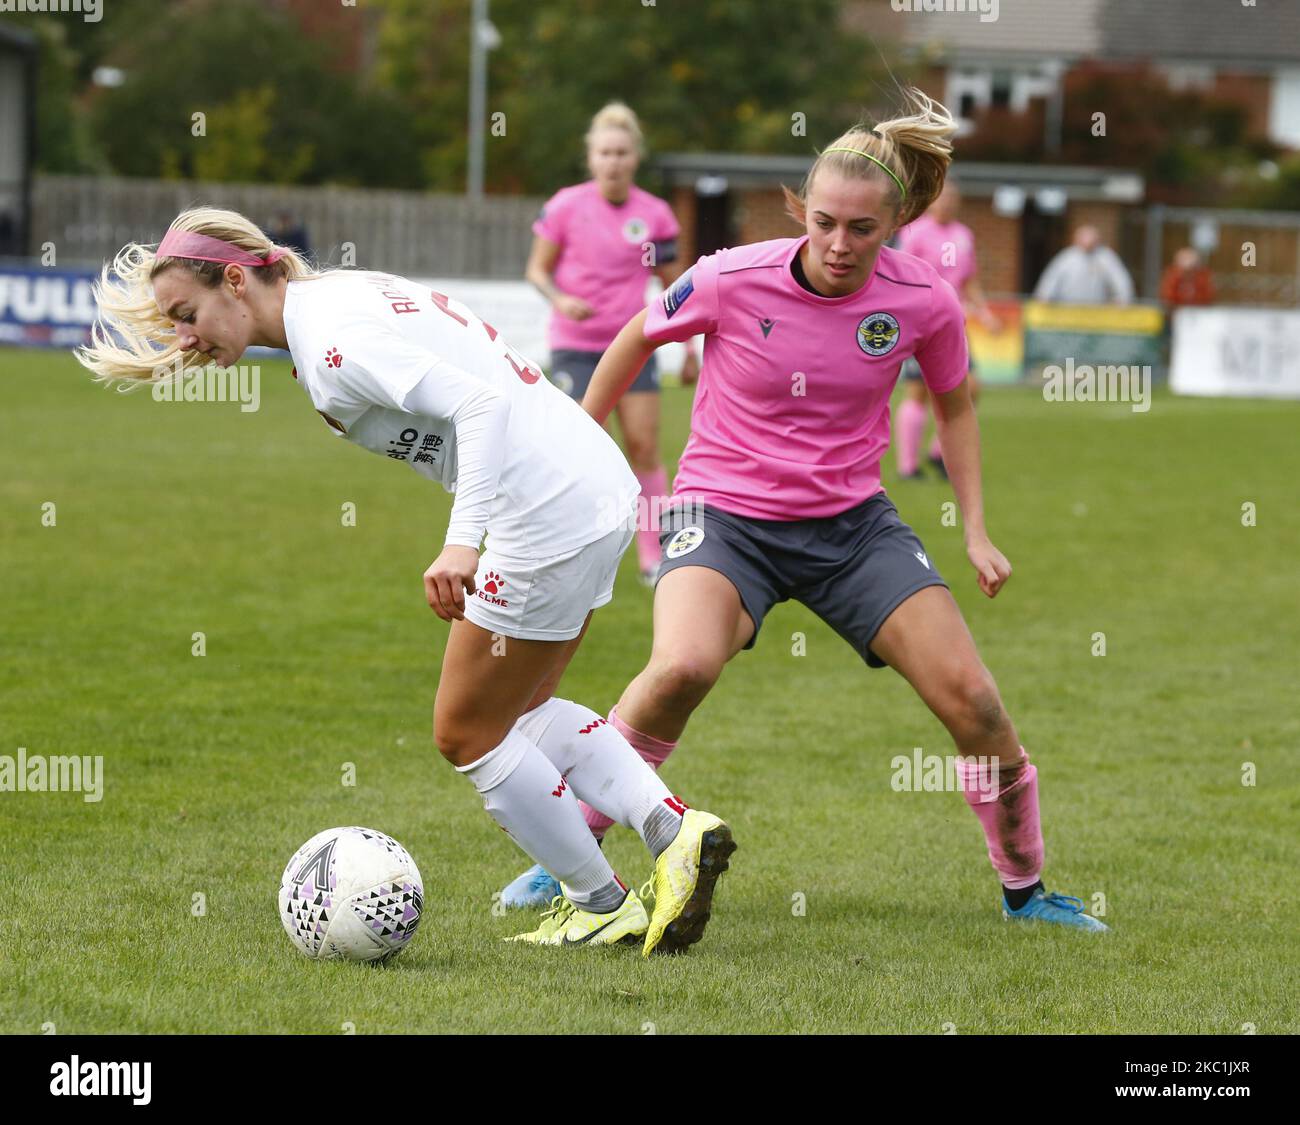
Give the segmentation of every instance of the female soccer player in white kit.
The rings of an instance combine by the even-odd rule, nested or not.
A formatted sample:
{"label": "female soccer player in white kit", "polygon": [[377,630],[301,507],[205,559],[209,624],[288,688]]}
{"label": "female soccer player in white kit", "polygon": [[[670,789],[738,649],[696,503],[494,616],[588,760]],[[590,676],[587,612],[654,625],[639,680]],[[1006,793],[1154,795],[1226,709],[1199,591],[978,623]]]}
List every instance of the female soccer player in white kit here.
{"label": "female soccer player in white kit", "polygon": [[[708,916],[713,884],[735,846],[721,819],[683,806],[609,724],[588,709],[552,695],[596,608],[609,602],[619,559],[631,540],[637,484],[616,446],[597,424],[464,305],[403,278],[362,271],[313,272],[291,249],[275,247],[253,223],[235,212],[196,208],[179,216],[156,249],[131,243],[105,270],[97,292],[102,322],[78,358],[102,380],[152,381],[210,361],[229,367],[253,344],[290,350],[298,383],[336,436],[408,465],[456,495],[444,548],[423,576],[428,604],[451,626],[435,703],[434,737],[442,754],[474,783],[491,815],[529,855],[559,876],[564,890],[536,930],[513,939],[540,944],[643,943],[644,952],[679,950],[699,939]],[[640,833],[656,859],[654,915],[616,877],[584,822],[575,793]]]}
{"label": "female soccer player in white kit", "polygon": [[1003,889],[1003,915],[1098,931],[1108,927],[1083,912],[1080,899],[1046,892],[1040,878],[1044,856],[1036,775],[945,581],[881,488],[879,466],[889,438],[889,400],[903,360],[915,355],[933,398],[950,478],[963,515],[967,554],[986,596],[996,596],[1012,569],[984,530],[978,430],[969,394],[963,313],[956,294],[928,263],[883,246],[893,230],[921,214],[943,187],[955,125],[945,109],[914,90],[912,115],[846,132],[816,159],[799,197],[790,192],[786,203],[807,234],[730,249],[702,258],[658,300],[627,324],[602,358],[582,405],[602,421],[653,347],[704,333],[705,347],[689,436],[661,532],[664,555],[656,589],[652,656],[610,713],[610,721],[650,763],[661,765],[729,659],[752,644],[770,606],[792,598],[807,606],[850,643],[870,667],[890,666],[903,675],[946,727],[957,745],[962,793],[976,814]]}

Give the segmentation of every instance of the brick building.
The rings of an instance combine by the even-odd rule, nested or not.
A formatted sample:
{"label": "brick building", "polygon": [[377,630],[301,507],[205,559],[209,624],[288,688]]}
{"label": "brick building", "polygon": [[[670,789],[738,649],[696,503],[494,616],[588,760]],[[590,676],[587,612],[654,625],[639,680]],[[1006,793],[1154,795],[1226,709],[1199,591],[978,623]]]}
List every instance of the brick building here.
{"label": "brick building", "polygon": [[995,20],[982,17],[979,0],[938,4],[971,11],[921,11],[922,0],[845,0],[845,23],[871,36],[912,69],[917,84],[948,106],[964,123],[959,137],[974,133],[982,110],[998,108],[1025,115],[1039,102],[1045,108],[1043,141],[1048,159],[1059,139],[1062,99],[1072,74],[1084,64],[1101,64],[1115,78],[1153,70],[1171,90],[1200,90],[1244,108],[1249,135],[1291,148],[1300,148],[1300,3],[1274,0],[1244,2],[1217,0],[999,0]]}

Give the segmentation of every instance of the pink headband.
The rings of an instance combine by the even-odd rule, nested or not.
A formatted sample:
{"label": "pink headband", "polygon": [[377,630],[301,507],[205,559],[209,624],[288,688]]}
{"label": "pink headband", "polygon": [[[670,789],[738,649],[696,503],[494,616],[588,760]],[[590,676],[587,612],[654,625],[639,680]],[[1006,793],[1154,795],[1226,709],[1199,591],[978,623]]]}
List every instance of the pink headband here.
{"label": "pink headband", "polygon": [[156,250],[156,258],[175,257],[213,262],[237,264],[252,267],[261,267],[271,265],[285,256],[285,249],[275,246],[263,259],[222,240],[195,233],[174,229],[169,229]]}

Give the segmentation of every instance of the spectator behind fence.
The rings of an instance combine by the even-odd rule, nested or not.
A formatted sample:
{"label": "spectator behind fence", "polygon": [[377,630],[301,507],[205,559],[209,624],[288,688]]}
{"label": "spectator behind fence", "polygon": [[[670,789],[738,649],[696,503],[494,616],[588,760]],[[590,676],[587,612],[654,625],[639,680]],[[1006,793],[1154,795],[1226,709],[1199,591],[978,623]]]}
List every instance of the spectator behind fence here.
{"label": "spectator behind fence", "polygon": [[1062,250],[1053,258],[1044,271],[1034,292],[1035,300],[1049,302],[1096,305],[1113,304],[1130,304],[1134,295],[1133,284],[1119,256],[1111,249],[1101,244],[1099,232],[1095,226],[1083,225],[1075,230],[1071,246]]}
{"label": "spectator behind fence", "polygon": [[1202,306],[1214,304],[1216,297],[1211,271],[1202,262],[1199,254],[1193,247],[1184,247],[1178,251],[1163,275],[1160,286],[1160,298],[1169,313],[1182,306]]}

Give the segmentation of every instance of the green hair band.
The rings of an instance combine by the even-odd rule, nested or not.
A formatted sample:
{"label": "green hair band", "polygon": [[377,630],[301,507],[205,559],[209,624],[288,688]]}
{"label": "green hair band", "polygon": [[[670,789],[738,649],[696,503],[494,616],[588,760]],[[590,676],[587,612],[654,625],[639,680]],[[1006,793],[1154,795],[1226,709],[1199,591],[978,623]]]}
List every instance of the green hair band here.
{"label": "green hair band", "polygon": [[822,153],[831,152],[843,152],[856,154],[874,162],[886,172],[899,188],[901,199],[906,199],[906,188],[897,175],[884,163],[867,152],[852,148],[836,146],[825,149]]}

